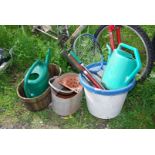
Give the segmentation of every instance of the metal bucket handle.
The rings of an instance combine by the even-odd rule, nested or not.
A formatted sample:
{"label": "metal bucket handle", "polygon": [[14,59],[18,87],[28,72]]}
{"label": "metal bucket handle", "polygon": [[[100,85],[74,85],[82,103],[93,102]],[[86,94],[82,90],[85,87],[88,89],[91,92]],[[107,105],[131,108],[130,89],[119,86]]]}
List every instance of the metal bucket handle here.
{"label": "metal bucket handle", "polygon": [[52,77],[54,78],[49,79],[49,84],[53,90],[57,92],[58,93],[69,94],[75,92],[71,90],[69,91],[64,91],[55,87],[51,82],[52,80],[52,82],[57,78],[59,77],[57,76]]}

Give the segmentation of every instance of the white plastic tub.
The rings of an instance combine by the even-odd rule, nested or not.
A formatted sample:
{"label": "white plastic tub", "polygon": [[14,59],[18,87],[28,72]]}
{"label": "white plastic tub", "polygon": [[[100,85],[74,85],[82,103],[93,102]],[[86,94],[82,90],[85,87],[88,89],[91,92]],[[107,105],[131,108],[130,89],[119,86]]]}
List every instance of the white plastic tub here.
{"label": "white plastic tub", "polygon": [[[115,117],[120,113],[126,98],[128,93],[135,85],[135,80],[134,80],[126,87],[120,89],[114,90],[103,90],[95,88],[89,85],[88,83],[82,75],[81,73],[80,76],[80,82],[84,88],[87,104],[88,109],[90,113],[96,117],[104,119],[110,119]],[[101,64],[97,63],[95,64],[94,64],[87,66],[87,68],[92,70],[94,66],[95,67],[97,67]],[[103,69],[101,73],[101,70],[100,73],[103,74]]]}

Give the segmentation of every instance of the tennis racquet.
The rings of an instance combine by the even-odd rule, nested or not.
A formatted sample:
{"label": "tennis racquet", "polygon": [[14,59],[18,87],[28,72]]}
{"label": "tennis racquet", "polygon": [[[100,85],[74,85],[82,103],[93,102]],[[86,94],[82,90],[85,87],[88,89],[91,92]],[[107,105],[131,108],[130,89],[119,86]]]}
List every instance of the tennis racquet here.
{"label": "tennis racquet", "polygon": [[100,63],[99,67],[94,70],[94,69],[89,71],[93,72],[91,73],[96,73],[102,69],[103,67],[103,56],[101,48],[99,44],[94,36],[95,35],[87,34],[82,34],[78,36],[75,40],[73,44],[73,50],[77,56],[78,56],[82,63],[86,66],[90,64],[97,63],[99,62]]}

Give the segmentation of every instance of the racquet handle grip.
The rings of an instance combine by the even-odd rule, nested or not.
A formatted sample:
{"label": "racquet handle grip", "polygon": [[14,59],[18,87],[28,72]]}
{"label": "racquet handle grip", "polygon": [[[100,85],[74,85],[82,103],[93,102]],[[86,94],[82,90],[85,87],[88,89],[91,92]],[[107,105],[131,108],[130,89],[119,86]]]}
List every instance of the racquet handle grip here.
{"label": "racquet handle grip", "polygon": [[65,51],[64,51],[61,53],[62,55],[72,67],[78,69],[79,70],[77,66],[78,65],[74,65],[76,64],[70,59],[72,58],[69,58],[68,53]]}
{"label": "racquet handle grip", "polygon": [[68,58],[74,65],[79,71],[84,71],[84,70],[80,63],[78,63],[76,59],[72,56],[71,56],[69,53]]}
{"label": "racquet handle grip", "polygon": [[78,56],[74,53],[76,52],[71,51],[70,54],[73,58],[74,56],[74,58],[77,62],[81,64],[82,63]]}

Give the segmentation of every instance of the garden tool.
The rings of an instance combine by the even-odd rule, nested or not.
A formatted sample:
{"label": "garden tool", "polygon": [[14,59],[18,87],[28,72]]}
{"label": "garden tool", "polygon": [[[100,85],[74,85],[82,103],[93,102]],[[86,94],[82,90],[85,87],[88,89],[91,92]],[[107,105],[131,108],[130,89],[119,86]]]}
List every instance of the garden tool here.
{"label": "garden tool", "polygon": [[79,80],[78,74],[74,73],[65,73],[67,74],[63,74],[63,75],[59,77],[59,84],[60,84],[65,87],[77,93],[79,93],[80,90],[81,92],[82,87]]}
{"label": "garden tool", "polygon": [[62,55],[63,53],[63,55],[67,60],[69,62],[73,65],[80,71],[91,81],[94,86],[95,87],[99,89],[104,89],[102,85],[96,81],[92,74],[90,72],[84,65],[81,61],[72,50],[69,54],[67,52],[63,51]]}

